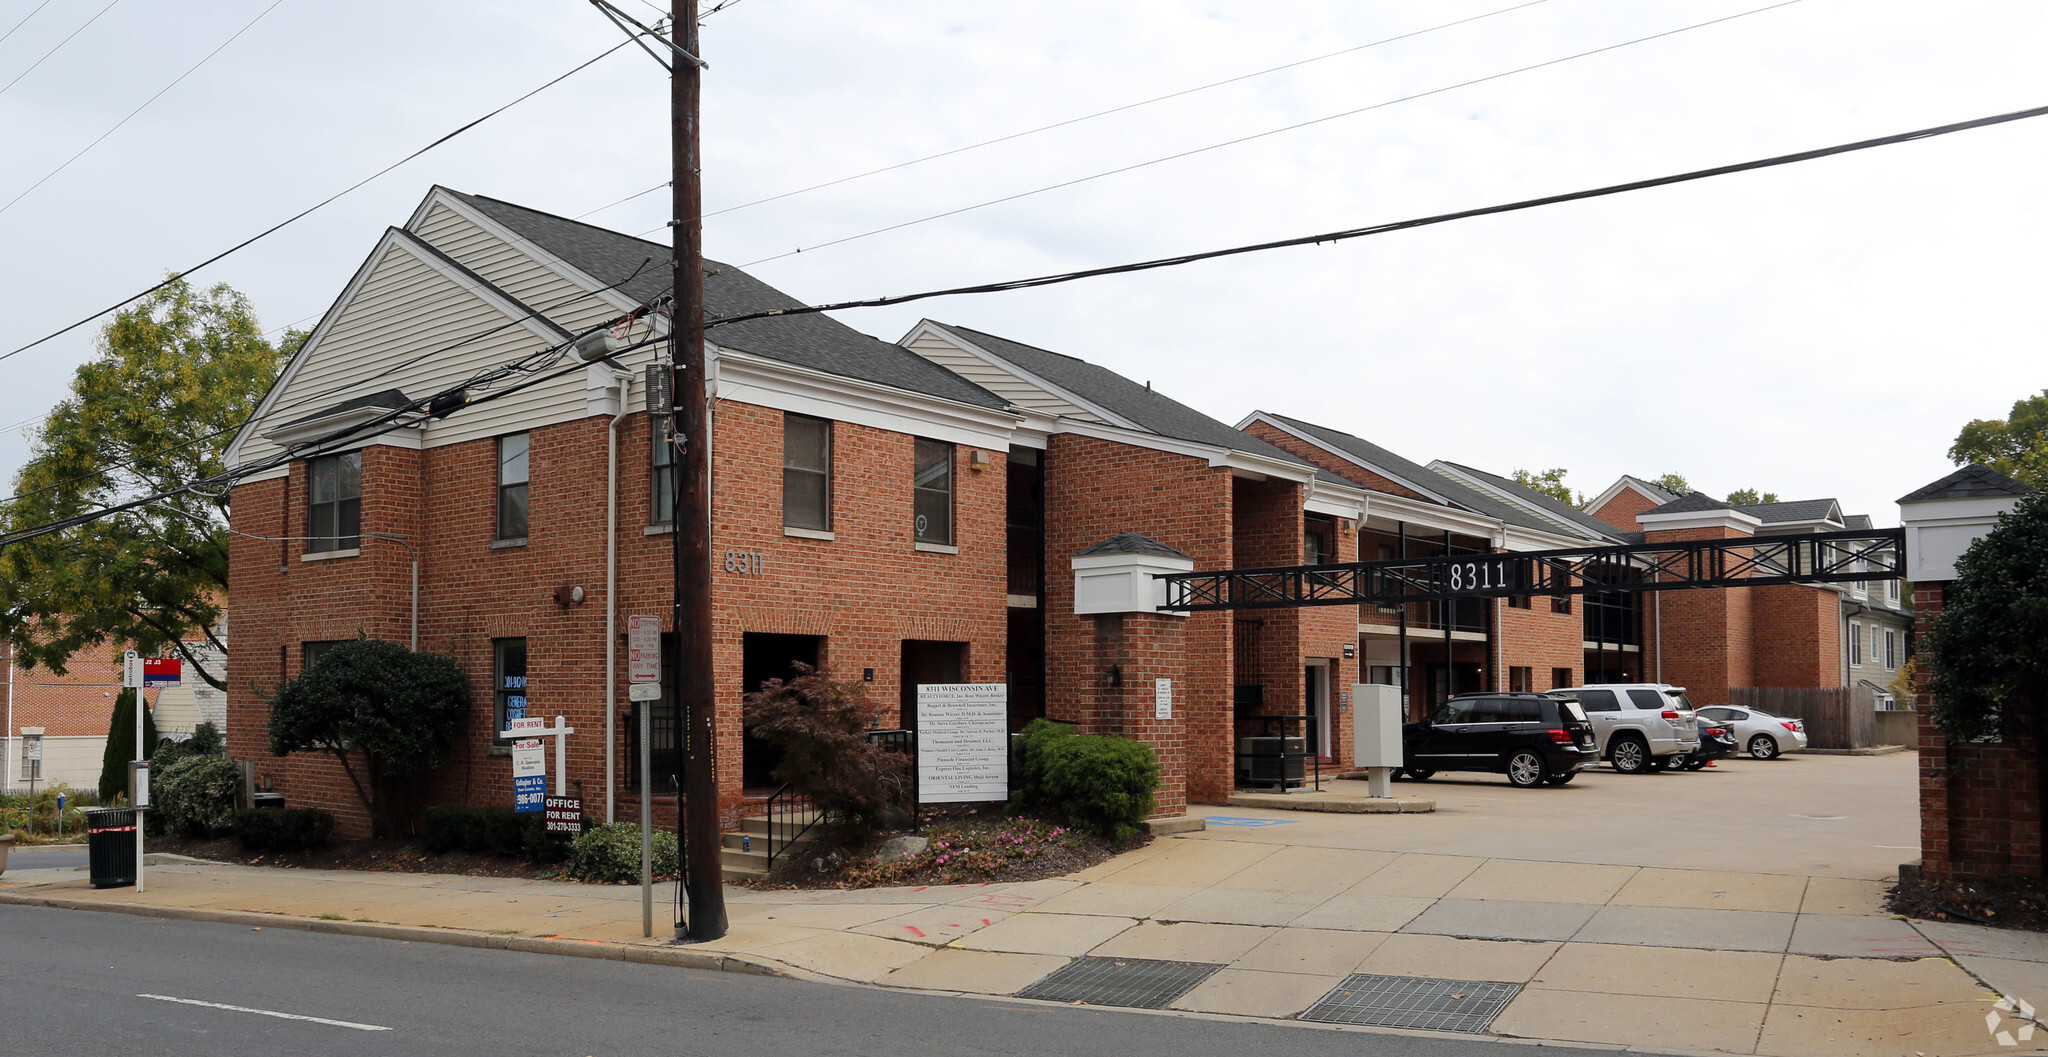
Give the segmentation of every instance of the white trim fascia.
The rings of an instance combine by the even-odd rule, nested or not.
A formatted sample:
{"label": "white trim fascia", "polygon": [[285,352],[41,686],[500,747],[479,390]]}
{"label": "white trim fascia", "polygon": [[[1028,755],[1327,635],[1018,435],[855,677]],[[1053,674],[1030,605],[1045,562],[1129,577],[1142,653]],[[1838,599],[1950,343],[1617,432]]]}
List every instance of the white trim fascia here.
{"label": "white trim fascia", "polygon": [[1496,540],[1501,537],[1503,523],[1488,516],[1382,492],[1372,492],[1370,516],[1380,519],[1455,531]]}
{"label": "white trim fascia", "polygon": [[1315,478],[1315,467],[1258,454],[1176,439],[1141,430],[1061,418],[1052,432],[1063,432],[1206,460],[1212,468],[1227,468],[1306,484]]}
{"label": "white trim fascia", "polygon": [[1756,535],[1763,522],[1755,517],[1730,508],[1712,510],[1668,512],[1663,514],[1647,513],[1636,516],[1646,531],[1669,531],[1702,528],[1724,528],[1739,529],[1748,535]]}
{"label": "white trim fascia", "polygon": [[944,325],[927,318],[922,320],[896,344],[905,348],[919,337],[929,334],[938,336],[988,364],[1077,407],[1103,418],[1105,422],[1125,428],[1142,431],[1143,427],[1125,417],[1100,406],[1021,367],[1008,359],[996,355],[955,333]]}
{"label": "white trim fascia", "polygon": [[1262,422],[1357,466],[1368,470],[1379,476],[1409,488],[1441,503],[1449,504],[1453,501],[1420,482],[1413,481],[1377,465],[1368,462],[1354,454],[1333,446],[1305,432],[1276,419],[1261,411],[1255,411],[1235,425],[1242,432],[1252,422]]}
{"label": "white trim fascia", "polygon": [[1585,509],[1590,513],[1603,507],[1617,496],[1625,489],[1634,491],[1656,505],[1662,505],[1673,500],[1662,498],[1647,491],[1639,481],[1630,475],[1624,474],[1614,483],[1588,503]]}
{"label": "white trim fascia", "polygon": [[637,308],[639,304],[610,283],[592,276],[464,202],[450,189],[437,184],[407,223],[408,231],[425,218],[435,204],[443,205],[571,283],[580,286],[621,311]]}
{"label": "white trim fascia", "polygon": [[720,347],[717,399],[797,412],[911,435],[1006,451],[1022,418],[1018,414],[907,391],[799,366],[755,354]]}
{"label": "white trim fascia", "polygon": [[1369,498],[1364,490],[1324,479],[1319,476],[1310,482],[1304,505],[1304,511],[1362,522],[1367,517]]}
{"label": "white trim fascia", "polygon": [[1582,527],[1562,519],[1519,496],[1442,460],[1434,460],[1428,466],[1430,470],[1448,475],[1473,488],[1541,518],[1544,522],[1561,527],[1569,541],[1565,546],[1577,545],[1588,540],[1614,542],[1609,537],[1592,535]]}

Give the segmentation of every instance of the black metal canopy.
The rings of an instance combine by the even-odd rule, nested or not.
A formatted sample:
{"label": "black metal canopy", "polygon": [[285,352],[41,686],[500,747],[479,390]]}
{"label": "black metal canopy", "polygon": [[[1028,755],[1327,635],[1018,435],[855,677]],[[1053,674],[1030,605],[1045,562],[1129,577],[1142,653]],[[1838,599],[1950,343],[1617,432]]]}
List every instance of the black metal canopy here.
{"label": "black metal canopy", "polygon": [[1450,555],[1360,562],[1165,575],[1169,610],[1190,611],[1380,604],[1535,595],[1562,595],[1878,581],[1904,578],[1904,529],[1883,529],[1583,547],[1530,552]]}

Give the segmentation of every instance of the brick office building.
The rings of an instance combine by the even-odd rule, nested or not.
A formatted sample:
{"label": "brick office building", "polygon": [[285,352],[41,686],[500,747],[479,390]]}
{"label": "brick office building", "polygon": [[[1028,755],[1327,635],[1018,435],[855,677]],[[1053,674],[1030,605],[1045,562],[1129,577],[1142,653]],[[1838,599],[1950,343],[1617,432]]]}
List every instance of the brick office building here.
{"label": "brick office building", "polygon": [[[914,686],[931,682],[1009,683],[1014,721],[1043,713],[1153,740],[1168,771],[1161,813],[1224,796],[1232,785],[1234,737],[1263,714],[1305,715],[1317,749],[1339,765],[1349,758],[1348,689],[1357,679],[1353,622],[1324,610],[1278,613],[1242,651],[1230,617],[1083,612],[1074,567],[1106,559],[1098,546],[1131,535],[1208,567],[1351,558],[1364,492],[1281,450],[1083,360],[929,321],[893,345],[813,314],[720,327],[710,337],[715,682],[727,816],[771,781],[772,755],[743,736],[741,694],[803,662],[864,682],[891,722],[914,723]],[[339,813],[345,833],[367,826],[339,767],[319,756],[269,757],[263,693],[305,670],[329,644],[365,634],[452,655],[471,676],[475,715],[458,758],[438,774],[430,799],[507,803],[511,760],[495,731],[520,714],[569,720],[568,783],[595,815],[634,818],[636,707],[626,701],[619,636],[626,615],[669,612],[668,448],[654,435],[640,379],[654,349],[524,389],[510,398],[475,404],[250,475],[232,497],[238,638],[230,698],[232,754],[255,761],[260,783]],[[404,227],[389,229],[227,453],[233,466],[264,460],[291,444],[376,422],[414,397],[447,391],[487,368],[549,348],[664,293],[667,248],[494,200],[434,188]],[[707,262],[706,296],[714,316],[798,303],[735,269]],[[654,776],[662,786],[677,767],[666,701],[652,705]],[[1172,718],[1159,719],[1146,688],[1173,679]],[[1264,688],[1260,701],[1233,698],[1245,679]]]}

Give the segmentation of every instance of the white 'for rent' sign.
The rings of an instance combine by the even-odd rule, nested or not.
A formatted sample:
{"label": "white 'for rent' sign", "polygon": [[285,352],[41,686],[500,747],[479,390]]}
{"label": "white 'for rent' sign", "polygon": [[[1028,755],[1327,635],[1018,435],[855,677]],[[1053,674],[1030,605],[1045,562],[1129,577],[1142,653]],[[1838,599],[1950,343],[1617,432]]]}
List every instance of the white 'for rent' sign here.
{"label": "white 'for rent' sign", "polygon": [[948,803],[1007,800],[1009,793],[1009,746],[1007,692],[1006,684],[919,684],[917,704],[917,737],[918,795],[920,803]]}

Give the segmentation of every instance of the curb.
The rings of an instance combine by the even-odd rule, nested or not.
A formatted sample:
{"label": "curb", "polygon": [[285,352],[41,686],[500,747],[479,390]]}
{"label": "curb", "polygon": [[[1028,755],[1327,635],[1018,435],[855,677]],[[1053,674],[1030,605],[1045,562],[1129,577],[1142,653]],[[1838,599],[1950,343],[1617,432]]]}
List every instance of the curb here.
{"label": "curb", "polygon": [[281,929],[378,939],[671,966],[681,968],[810,979],[813,975],[771,960],[683,948],[549,937],[509,936],[455,929],[305,918],[254,912],[103,902],[0,891],[0,905],[30,906]]}

